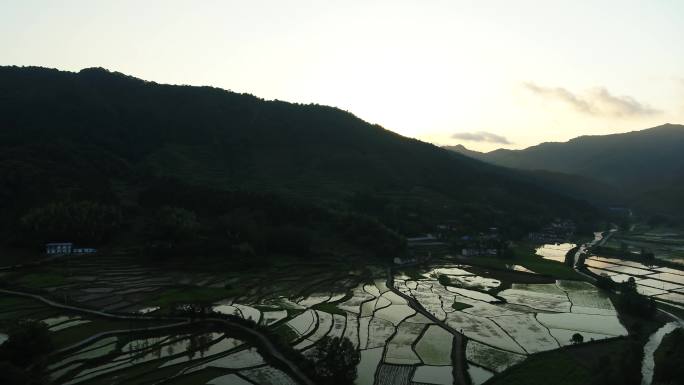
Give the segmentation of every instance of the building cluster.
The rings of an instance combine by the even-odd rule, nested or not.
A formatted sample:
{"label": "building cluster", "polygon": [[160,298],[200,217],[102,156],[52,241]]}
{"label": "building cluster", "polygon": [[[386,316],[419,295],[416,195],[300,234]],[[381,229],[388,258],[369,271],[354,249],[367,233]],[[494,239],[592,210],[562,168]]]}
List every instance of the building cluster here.
{"label": "building cluster", "polygon": [[563,243],[571,240],[576,230],[574,222],[567,220],[556,219],[551,223],[540,230],[536,232],[531,232],[528,236],[529,240],[536,243]]}
{"label": "building cluster", "polygon": [[467,235],[460,237],[461,255],[465,257],[486,256],[495,256],[499,255],[502,243],[497,227],[490,227],[487,232],[483,232],[473,235]]}
{"label": "building cluster", "polygon": [[71,255],[93,254],[97,252],[97,249],[93,248],[75,247],[73,243],[69,242],[62,242],[58,243],[46,243],[46,253],[48,256]]}
{"label": "building cluster", "polygon": [[420,263],[427,261],[432,257],[433,253],[436,254],[448,251],[448,243],[444,242],[439,236],[432,234],[424,234],[419,236],[407,238],[408,256],[404,257],[394,257],[394,263],[398,265],[404,265]]}

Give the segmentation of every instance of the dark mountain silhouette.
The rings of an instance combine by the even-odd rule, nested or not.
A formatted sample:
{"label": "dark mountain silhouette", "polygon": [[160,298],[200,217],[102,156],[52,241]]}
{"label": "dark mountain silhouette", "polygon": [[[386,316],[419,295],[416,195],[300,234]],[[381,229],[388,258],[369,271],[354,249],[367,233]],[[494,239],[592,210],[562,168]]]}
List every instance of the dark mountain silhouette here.
{"label": "dark mountain silhouette", "polygon": [[[647,210],[665,214],[681,215],[681,199],[677,198],[684,184],[684,125],[666,124],[653,128],[625,133],[599,136],[582,136],[563,143],[545,143],[522,150],[513,150],[501,149],[486,153],[472,151],[454,146],[449,148],[463,154],[497,165],[526,170],[543,170],[550,172],[575,175],[588,178],[586,182],[599,181],[599,189],[604,195],[607,185],[618,191],[616,196],[628,203]],[[573,195],[588,198],[580,194]]]}
{"label": "dark mountain silhouette", "polygon": [[459,153],[472,158],[479,159],[484,155],[484,153],[472,150],[471,150],[460,144],[452,146],[445,146],[441,147],[447,150]]}
{"label": "dark mountain silhouette", "polygon": [[587,218],[595,212],[591,207],[529,183],[524,176],[412,139],[406,138],[335,108],[311,104],[307,105],[265,100],[216,88],[166,85],[146,81],[98,68],[86,69],[76,73],[33,67],[1,67],[0,75],[0,205],[16,217],[30,207],[57,199],[87,199],[124,204],[133,200],[150,179],[172,177],[193,185],[225,190],[257,191],[302,198],[338,209],[360,211],[379,218],[390,227],[404,233],[417,232],[422,225],[446,218],[455,218],[473,226],[500,225],[523,231],[556,216]]}

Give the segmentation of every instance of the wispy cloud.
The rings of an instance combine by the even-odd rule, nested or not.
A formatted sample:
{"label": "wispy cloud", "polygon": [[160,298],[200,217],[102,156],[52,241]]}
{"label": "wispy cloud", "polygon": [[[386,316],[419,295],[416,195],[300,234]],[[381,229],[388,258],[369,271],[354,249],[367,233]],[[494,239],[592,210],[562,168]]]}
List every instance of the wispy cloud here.
{"label": "wispy cloud", "polygon": [[503,144],[512,144],[508,139],[502,136],[487,132],[483,131],[479,131],[477,132],[470,132],[456,133],[451,136],[454,139],[476,142],[483,142]]}
{"label": "wispy cloud", "polygon": [[647,105],[639,102],[631,96],[617,96],[610,93],[606,88],[598,87],[589,90],[580,95],[573,93],[566,89],[561,87],[543,87],[531,82],[526,82],[523,86],[536,95],[547,98],[559,100],[569,105],[579,112],[597,116],[605,116],[628,117],[654,115],[663,112]]}

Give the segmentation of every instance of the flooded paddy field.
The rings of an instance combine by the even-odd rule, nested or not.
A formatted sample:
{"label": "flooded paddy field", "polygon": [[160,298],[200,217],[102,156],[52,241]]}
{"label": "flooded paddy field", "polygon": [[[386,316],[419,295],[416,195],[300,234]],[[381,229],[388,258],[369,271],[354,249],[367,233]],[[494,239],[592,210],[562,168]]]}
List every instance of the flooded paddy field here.
{"label": "flooded paddy field", "polygon": [[[572,334],[581,333],[586,341],[610,338],[626,334],[609,299],[590,284],[576,281],[556,280],[519,269],[497,271],[440,261],[426,268],[414,268],[409,273],[399,270],[388,276],[387,269],[379,266],[362,268],[309,264],[294,265],[240,275],[179,271],[153,271],[126,258],[98,256],[68,268],[43,267],[9,276],[9,281],[58,302],[115,315],[141,317],[137,320],[116,320],[54,308],[33,299],[7,295],[0,296],[0,319],[35,319],[46,323],[62,351],[51,356],[48,366],[50,376],[56,384],[142,383],[151,384],[165,379],[167,383],[246,384],[295,384],[298,380],[249,339],[229,328],[210,322],[200,326],[176,325],[166,318],[171,308],[179,303],[208,302],[214,312],[250,320],[272,331],[306,357],[312,357],[318,343],[326,336],[348,338],[360,352],[357,385],[392,384],[448,384],[470,382],[476,385],[526,360],[529,355],[569,345]],[[0,334],[6,331],[0,322]]]}
{"label": "flooded paddy field", "polygon": [[589,271],[597,275],[603,275],[608,277],[616,283],[621,283],[630,279],[634,278],[638,292],[657,300],[673,303],[679,305],[684,305],[684,269],[681,270],[669,267],[660,267],[656,265],[647,265],[640,262],[595,256],[591,256],[585,260],[585,265]]}
{"label": "flooded paddy field", "polygon": [[566,255],[570,250],[577,246],[576,244],[572,243],[563,243],[561,244],[546,244],[542,245],[535,250],[536,254],[546,259],[559,262],[564,263]]}
{"label": "flooded paddy field", "polygon": [[[497,285],[494,279],[469,272],[467,267],[460,270],[439,268],[413,278],[403,275],[395,276],[394,285],[399,291],[413,299],[443,326],[449,330],[463,334],[467,339],[465,355],[469,365],[478,369],[470,370],[472,380],[485,379],[523,361],[527,355],[555,349],[571,344],[572,335],[579,332],[586,341],[603,339],[626,335],[627,331],[621,323],[609,298],[589,283],[558,280],[551,283],[513,283]],[[463,284],[469,282],[482,282],[477,288]],[[443,285],[447,280],[439,277],[449,275],[448,286]]]}
{"label": "flooded paddy field", "polygon": [[628,251],[638,254],[643,249],[653,252],[656,259],[660,259],[681,264],[684,268],[684,229],[676,227],[649,227],[638,223],[632,231],[618,233],[607,242],[606,246],[619,249],[624,245]]}

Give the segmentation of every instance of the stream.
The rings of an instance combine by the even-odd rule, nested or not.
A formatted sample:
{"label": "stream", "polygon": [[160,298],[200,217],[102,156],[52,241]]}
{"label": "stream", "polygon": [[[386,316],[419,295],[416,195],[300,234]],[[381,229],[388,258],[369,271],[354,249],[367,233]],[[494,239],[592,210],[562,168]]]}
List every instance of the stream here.
{"label": "stream", "polygon": [[651,385],[654,373],[655,362],[654,361],[654,354],[665,335],[682,326],[682,323],[678,322],[671,322],[664,325],[650,336],[648,341],[644,347],[644,356],[642,366],[642,378],[641,385]]}

